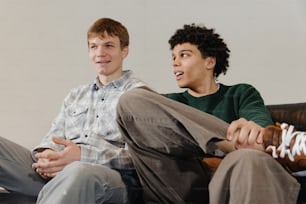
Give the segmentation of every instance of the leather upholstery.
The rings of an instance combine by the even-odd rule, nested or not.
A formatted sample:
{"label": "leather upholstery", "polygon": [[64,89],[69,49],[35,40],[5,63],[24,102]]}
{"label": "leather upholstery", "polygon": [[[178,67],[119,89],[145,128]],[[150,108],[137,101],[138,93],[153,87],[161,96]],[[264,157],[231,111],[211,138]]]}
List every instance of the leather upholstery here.
{"label": "leather upholstery", "polygon": [[302,131],[306,131],[306,102],[304,103],[296,103],[288,104],[270,105],[266,105],[269,110],[271,114],[272,118],[274,122],[285,122],[291,125],[294,125],[297,130]]}

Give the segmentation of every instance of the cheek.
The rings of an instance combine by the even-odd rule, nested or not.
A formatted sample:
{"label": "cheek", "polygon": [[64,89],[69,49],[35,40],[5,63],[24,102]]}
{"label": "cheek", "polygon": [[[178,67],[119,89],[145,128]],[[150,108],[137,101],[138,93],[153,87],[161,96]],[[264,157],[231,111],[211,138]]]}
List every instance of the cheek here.
{"label": "cheek", "polygon": [[93,61],[94,60],[94,56],[96,56],[91,52],[88,53],[89,59]]}
{"label": "cheek", "polygon": [[186,61],[183,65],[185,74],[189,74],[188,75],[195,73],[193,72],[196,72],[195,67],[196,69],[196,64],[194,62],[190,61]]}
{"label": "cheek", "polygon": [[114,53],[116,54],[111,55],[112,61],[116,63],[121,63],[122,60],[123,62],[124,56],[120,53]]}

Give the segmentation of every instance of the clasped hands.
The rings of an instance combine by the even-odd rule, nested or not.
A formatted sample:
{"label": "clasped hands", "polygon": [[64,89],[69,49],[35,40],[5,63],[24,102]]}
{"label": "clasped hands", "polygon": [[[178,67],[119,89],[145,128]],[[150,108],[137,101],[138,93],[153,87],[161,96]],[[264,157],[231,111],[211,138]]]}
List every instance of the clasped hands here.
{"label": "clasped hands", "polygon": [[65,146],[63,147],[65,148],[61,151],[55,151],[51,149],[46,149],[41,152],[38,153],[34,156],[37,158],[37,162],[33,163],[32,166],[36,171],[39,174],[45,179],[52,178],[57,175],[57,173],[61,171],[65,166],[75,161],[79,161],[81,157],[81,151],[79,146],[70,140],[67,140],[56,137],[53,137],[52,139],[54,143]]}
{"label": "clasped hands", "polygon": [[226,139],[231,142],[234,146],[235,149],[246,148],[250,148],[259,150],[264,151],[263,141],[263,137],[264,129],[253,121],[248,121],[244,118],[240,118],[240,119],[233,121],[229,126],[227,130],[227,132]]}

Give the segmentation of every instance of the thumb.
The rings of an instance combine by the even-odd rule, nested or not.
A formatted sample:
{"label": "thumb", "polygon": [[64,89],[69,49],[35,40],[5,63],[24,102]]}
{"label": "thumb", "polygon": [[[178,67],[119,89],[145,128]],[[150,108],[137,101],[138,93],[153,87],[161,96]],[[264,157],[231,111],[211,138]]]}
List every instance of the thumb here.
{"label": "thumb", "polygon": [[62,138],[56,137],[52,137],[52,141],[55,143],[60,145],[64,145],[65,147],[69,145],[70,141],[71,140],[67,140]]}

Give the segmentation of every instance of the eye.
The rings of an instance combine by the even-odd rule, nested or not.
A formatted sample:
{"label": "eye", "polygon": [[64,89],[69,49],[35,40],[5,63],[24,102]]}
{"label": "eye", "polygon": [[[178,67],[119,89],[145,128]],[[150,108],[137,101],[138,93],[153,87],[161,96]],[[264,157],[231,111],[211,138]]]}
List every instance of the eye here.
{"label": "eye", "polygon": [[105,46],[108,48],[113,48],[115,46],[112,44],[106,44]]}
{"label": "eye", "polygon": [[90,45],[90,47],[88,48],[92,49],[96,49],[97,46],[95,45]]}
{"label": "eye", "polygon": [[189,54],[184,52],[183,51],[180,55],[181,58],[184,58],[189,56]]}

